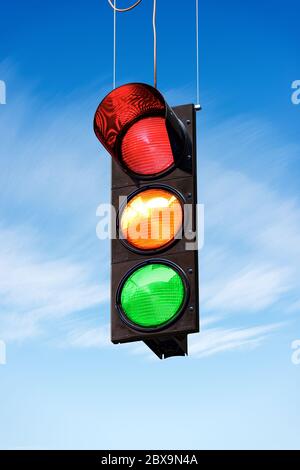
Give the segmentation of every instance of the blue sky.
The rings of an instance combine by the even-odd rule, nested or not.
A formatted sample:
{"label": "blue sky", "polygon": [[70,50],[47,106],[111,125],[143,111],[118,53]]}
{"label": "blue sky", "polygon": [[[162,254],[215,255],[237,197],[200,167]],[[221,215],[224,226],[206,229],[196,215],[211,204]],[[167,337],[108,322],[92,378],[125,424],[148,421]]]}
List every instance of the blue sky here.
{"label": "blue sky", "polygon": [[[92,117],[99,102],[112,87],[112,13],[105,0],[45,2],[12,0],[1,3],[0,77],[7,85],[7,105],[0,105],[0,190],[0,339],[6,343],[7,365],[0,365],[0,449],[57,448],[202,448],[299,448],[300,409],[299,404],[300,366],[292,363],[292,342],[300,339],[300,248],[299,139],[300,107],[291,103],[291,83],[300,78],[299,49],[299,3],[295,1],[278,2],[200,1],[201,112],[198,116],[199,198],[205,205],[205,245],[200,255],[201,283],[201,334],[190,337],[190,357],[158,361],[140,344],[114,346],[109,343],[109,242],[96,239],[96,206],[109,201],[110,160],[92,133]],[[158,1],[158,86],[172,105],[195,101],[194,1]],[[152,58],[151,1],[146,0],[133,12],[119,16],[118,84],[134,81],[152,82]]]}

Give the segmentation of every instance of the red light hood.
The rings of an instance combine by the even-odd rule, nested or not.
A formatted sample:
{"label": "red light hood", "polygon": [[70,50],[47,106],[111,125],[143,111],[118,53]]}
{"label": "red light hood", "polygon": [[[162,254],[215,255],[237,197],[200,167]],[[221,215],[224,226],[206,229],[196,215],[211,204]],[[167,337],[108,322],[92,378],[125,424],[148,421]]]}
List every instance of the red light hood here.
{"label": "red light hood", "polygon": [[[122,146],[123,139],[126,134],[135,123],[145,118],[154,117],[159,117],[165,121],[164,131],[161,135],[161,140],[163,144],[158,145],[157,158],[165,159],[165,168],[169,168],[168,163],[173,158],[174,165],[182,156],[187,143],[187,135],[182,123],[167,104],[162,95],[158,90],[149,85],[140,83],[130,83],[119,87],[110,92],[102,101],[96,111],[94,121],[94,130],[97,137],[102,144],[115,159],[125,168],[133,173],[138,174],[136,170],[130,168],[122,157],[122,148],[137,148],[134,142],[129,145]],[[162,157],[159,150],[162,148],[167,149],[169,145],[170,151],[168,156]],[[144,159],[142,154],[139,156],[134,154],[133,159],[135,168],[140,168],[136,159],[139,158]],[[158,136],[158,132],[154,133],[149,129],[150,135]],[[156,136],[156,143],[159,144],[159,140]],[[155,152],[155,143],[152,151]],[[130,134],[134,137],[134,131]],[[149,141],[149,147],[153,144]],[[162,164],[162,172],[164,167]]]}

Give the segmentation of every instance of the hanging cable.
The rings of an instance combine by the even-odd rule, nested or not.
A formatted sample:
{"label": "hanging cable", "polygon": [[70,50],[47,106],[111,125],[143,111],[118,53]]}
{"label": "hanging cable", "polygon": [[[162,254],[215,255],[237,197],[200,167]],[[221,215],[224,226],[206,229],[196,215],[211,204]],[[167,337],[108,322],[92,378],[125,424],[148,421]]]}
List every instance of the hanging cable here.
{"label": "hanging cable", "polygon": [[[108,0],[109,4],[114,11],[114,36],[113,43],[114,41],[113,50],[113,88],[117,87],[116,86],[116,67],[117,55],[116,50],[117,30],[117,26],[116,13],[119,12],[121,13],[131,11],[140,4],[143,0],[138,0],[133,4],[126,8],[117,8],[116,0]],[[199,0],[195,0],[196,4],[196,10],[195,14],[196,18],[196,103],[195,107],[197,110],[201,109],[200,102],[200,75],[199,52]],[[152,18],[153,32],[153,56],[154,78],[154,87],[157,88],[157,41],[156,20],[156,16],[157,4],[156,0],[153,0],[153,14]]]}
{"label": "hanging cable", "polygon": [[199,62],[199,0],[196,0],[196,102],[195,109],[197,110],[201,109],[200,102],[200,82],[199,75],[200,71]]}
{"label": "hanging cable", "polygon": [[153,26],[153,50],[154,58],[153,56],[154,62],[154,87],[157,88],[157,41],[156,22],[156,0],[153,0],[153,22],[152,20]]}
{"label": "hanging cable", "polygon": [[[116,64],[117,56],[116,52],[117,30],[117,25],[116,14],[117,12],[121,13],[131,11],[140,4],[142,0],[139,0],[129,7],[121,9],[122,8],[117,8],[116,0],[109,0],[108,1],[109,4],[114,11],[114,20],[113,51],[113,90],[116,86]],[[153,47],[154,53],[153,51],[154,83],[154,87],[157,88],[157,44],[156,21],[156,0],[153,0],[153,14],[152,18],[153,32]]]}
{"label": "hanging cable", "polygon": [[117,29],[116,20],[117,15],[116,4],[116,0],[114,0],[114,6],[113,4],[114,10],[114,17],[113,36],[113,89],[117,88],[116,87],[116,33]]}
{"label": "hanging cable", "polygon": [[129,7],[121,9],[116,7],[116,0],[114,0],[114,4],[113,5],[112,0],[108,0],[108,2],[113,9],[114,11],[119,12],[125,12],[129,11],[133,9],[140,4],[142,0],[137,0],[134,4]]}

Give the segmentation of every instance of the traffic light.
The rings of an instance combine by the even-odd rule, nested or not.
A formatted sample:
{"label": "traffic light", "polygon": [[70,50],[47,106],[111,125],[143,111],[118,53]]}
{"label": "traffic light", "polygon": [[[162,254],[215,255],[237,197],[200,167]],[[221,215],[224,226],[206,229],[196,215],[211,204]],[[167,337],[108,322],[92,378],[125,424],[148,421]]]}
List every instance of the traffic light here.
{"label": "traffic light", "polygon": [[116,88],[105,97],[97,108],[94,120],[94,129],[97,137],[112,157],[112,204],[116,212],[117,237],[112,239],[111,249],[111,338],[113,343],[123,343],[142,340],[159,358],[187,355],[187,334],[199,331],[198,296],[198,255],[196,247],[196,207],[197,199],[196,176],[196,151],[195,110],[193,105],[186,105],[170,108],[159,91],[151,86],[140,83],[131,83]]}

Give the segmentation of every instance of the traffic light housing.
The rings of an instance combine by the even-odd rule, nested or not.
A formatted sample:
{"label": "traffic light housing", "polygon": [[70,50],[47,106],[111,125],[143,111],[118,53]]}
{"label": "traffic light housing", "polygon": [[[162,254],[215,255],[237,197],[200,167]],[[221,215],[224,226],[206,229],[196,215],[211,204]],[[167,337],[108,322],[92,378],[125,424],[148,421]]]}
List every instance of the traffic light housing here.
{"label": "traffic light housing", "polygon": [[111,246],[111,338],[113,343],[123,343],[142,340],[158,357],[163,358],[187,354],[187,334],[199,332],[198,293],[198,258],[196,234],[196,207],[197,201],[196,172],[196,119],[194,105],[186,105],[170,108],[159,91],[147,84],[132,83],[116,88],[105,97],[97,108],[94,121],[94,128],[96,135],[112,157],[112,204],[117,215],[117,237],[112,239]]}

